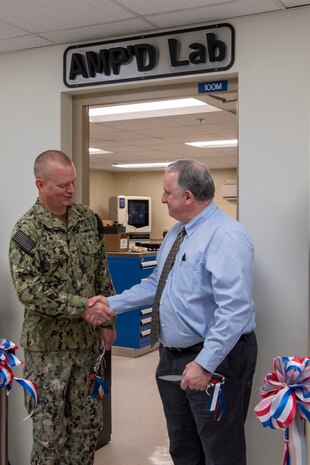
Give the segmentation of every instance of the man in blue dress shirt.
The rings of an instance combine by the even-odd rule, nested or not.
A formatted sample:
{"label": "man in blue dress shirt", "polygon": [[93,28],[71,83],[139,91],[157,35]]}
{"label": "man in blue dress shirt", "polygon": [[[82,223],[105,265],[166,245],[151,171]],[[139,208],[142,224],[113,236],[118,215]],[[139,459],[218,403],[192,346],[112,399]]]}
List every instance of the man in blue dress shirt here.
{"label": "man in blue dress shirt", "polygon": [[[168,166],[164,176],[162,202],[167,205],[170,216],[178,221],[167,233],[157,255],[157,267],[149,278],[118,295],[101,299],[109,304],[100,322],[134,307],[153,304],[158,281],[167,256],[180,229],[185,226],[186,234],[181,244],[161,295],[159,311],[159,348],[160,358],[156,373],[156,379],[166,418],[170,442],[170,453],[175,465],[246,465],[246,451],[244,425],[248,408],[257,355],[257,347],[255,333],[255,310],[252,298],[253,264],[253,244],[245,228],[237,221],[227,215],[218,208],[213,200],[215,190],[213,180],[206,166],[193,160],[178,160]],[[209,384],[214,372],[226,378],[215,409],[209,407],[216,389]],[[182,375],[181,383],[160,378],[170,374]]]}

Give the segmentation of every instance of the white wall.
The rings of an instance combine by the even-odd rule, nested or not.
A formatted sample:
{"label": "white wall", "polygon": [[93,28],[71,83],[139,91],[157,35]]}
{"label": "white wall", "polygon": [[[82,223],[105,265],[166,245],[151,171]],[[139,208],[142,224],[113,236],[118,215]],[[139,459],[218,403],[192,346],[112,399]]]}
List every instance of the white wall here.
{"label": "white wall", "polygon": [[[308,86],[310,61],[308,51],[310,36],[306,31],[310,13],[309,9],[289,14],[266,15],[262,18],[251,17],[238,28],[237,50],[241,50],[237,64],[240,75],[239,89],[240,161],[239,165],[240,187],[240,220],[250,229],[256,248],[256,275],[254,295],[257,306],[257,332],[259,336],[259,355],[258,368],[254,385],[254,398],[258,398],[257,389],[266,373],[272,370],[272,358],[277,355],[307,355],[309,338],[308,332],[309,242],[309,97]],[[282,434],[278,431],[265,430],[256,422],[249,421],[249,447],[251,455],[251,465],[278,463],[282,452]],[[268,458],[269,451],[278,450],[277,454]],[[240,39],[247,36],[246,44]]]}
{"label": "white wall", "polygon": [[[0,184],[1,188],[0,203],[0,213],[2,220],[0,232],[0,287],[1,293],[0,314],[1,324],[0,337],[8,338],[18,344],[23,318],[23,310],[16,297],[9,274],[8,255],[8,246],[10,233],[19,216],[32,205],[36,198],[32,170],[34,158],[42,151],[51,147],[60,148],[60,96],[62,69],[61,53],[63,49],[57,47],[0,55],[0,97],[1,113],[0,136]],[[9,459],[13,465],[28,465],[31,445],[31,421],[19,423],[26,415],[26,411],[23,407],[23,397],[22,390],[16,382],[9,398]],[[23,359],[23,350],[18,350],[16,355]],[[18,370],[14,370],[17,376],[21,374]]]}
{"label": "white wall", "polygon": [[[252,234],[256,247],[256,274],[254,294],[257,308],[257,331],[260,353],[253,395],[253,405],[259,401],[258,388],[262,383],[264,375],[272,369],[272,360],[275,355],[306,355],[308,350],[308,326],[309,182],[309,47],[310,37],[309,33],[310,9],[302,9],[278,13],[265,14],[230,20],[236,31],[236,61],[232,71],[239,74],[239,172],[240,218]],[[35,200],[35,191],[33,185],[32,166],[35,156],[43,149],[60,147],[61,139],[70,147],[70,134],[60,134],[61,92],[65,90],[62,81],[62,55],[65,47],[53,47],[0,55],[0,97],[2,118],[0,127],[1,163],[0,175],[1,183],[0,209],[2,224],[0,235],[1,293],[1,335],[18,342],[22,319],[22,311],[10,282],[7,255],[9,235],[15,221]],[[251,412],[248,423],[248,465],[273,465],[280,462],[282,457],[282,434],[278,431],[264,430]],[[10,460],[13,465],[27,465],[31,443],[30,436],[30,424],[17,424],[23,414],[20,389],[14,385],[14,401],[10,402]],[[208,74],[204,79],[216,77]]]}

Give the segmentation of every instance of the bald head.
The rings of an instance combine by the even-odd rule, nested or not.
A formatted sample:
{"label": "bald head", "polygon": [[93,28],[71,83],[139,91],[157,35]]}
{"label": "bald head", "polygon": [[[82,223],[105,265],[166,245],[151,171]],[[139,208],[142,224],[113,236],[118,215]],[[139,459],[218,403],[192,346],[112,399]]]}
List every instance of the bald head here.
{"label": "bald head", "polygon": [[49,173],[51,165],[56,164],[64,167],[68,167],[73,166],[72,160],[63,152],[56,150],[48,150],[41,153],[36,159],[34,163],[34,171],[35,179],[45,179],[49,178],[50,173]]}
{"label": "bald head", "polygon": [[50,212],[56,216],[63,215],[66,211],[68,206],[72,205],[75,189],[76,177],[76,173],[74,165],[68,156],[62,152],[57,150],[49,150],[40,154],[36,159],[34,165],[35,183],[38,190],[39,198],[40,203]]}

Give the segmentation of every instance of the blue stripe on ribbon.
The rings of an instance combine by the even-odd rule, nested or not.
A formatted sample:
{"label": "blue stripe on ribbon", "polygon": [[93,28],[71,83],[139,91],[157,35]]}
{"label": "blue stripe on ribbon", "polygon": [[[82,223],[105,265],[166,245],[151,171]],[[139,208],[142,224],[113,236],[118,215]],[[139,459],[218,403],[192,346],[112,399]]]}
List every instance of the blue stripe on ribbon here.
{"label": "blue stripe on ribbon", "polygon": [[35,402],[36,404],[37,400],[37,393],[32,382],[29,382],[29,381],[22,378],[16,378],[15,376],[15,381],[16,381],[31,395]]}
{"label": "blue stripe on ribbon", "polygon": [[7,383],[8,381],[8,379],[6,375],[3,370],[0,369],[0,388],[4,387]]}
{"label": "blue stripe on ribbon", "polygon": [[286,406],[288,400],[291,395],[292,391],[289,387],[288,389],[284,395],[283,396],[276,410],[273,415],[273,418],[278,419],[282,413]]}
{"label": "blue stripe on ribbon", "polygon": [[299,408],[307,419],[309,422],[310,420],[310,413],[304,406],[302,402],[298,401],[297,402],[298,410]]}
{"label": "blue stripe on ribbon", "polygon": [[94,385],[93,389],[91,393],[91,398],[95,399],[97,397],[99,390],[100,386],[102,388],[104,395],[108,395],[109,394],[109,390],[104,380],[100,378],[100,377],[96,375],[95,378]]}

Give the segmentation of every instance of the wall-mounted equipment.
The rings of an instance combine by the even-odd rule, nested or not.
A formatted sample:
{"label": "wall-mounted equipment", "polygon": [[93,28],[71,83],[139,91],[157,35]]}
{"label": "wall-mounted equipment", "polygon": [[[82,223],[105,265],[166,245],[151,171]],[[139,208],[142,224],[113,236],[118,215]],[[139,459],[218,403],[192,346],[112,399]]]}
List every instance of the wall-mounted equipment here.
{"label": "wall-mounted equipment", "polygon": [[231,180],[224,180],[222,184],[222,197],[227,200],[235,200],[237,197],[237,180],[233,179]]}

